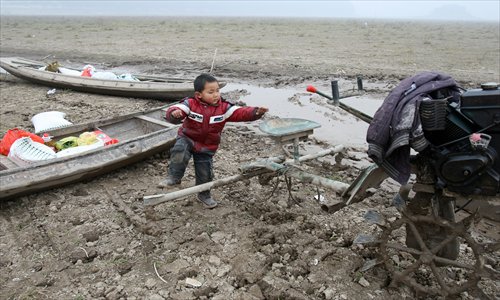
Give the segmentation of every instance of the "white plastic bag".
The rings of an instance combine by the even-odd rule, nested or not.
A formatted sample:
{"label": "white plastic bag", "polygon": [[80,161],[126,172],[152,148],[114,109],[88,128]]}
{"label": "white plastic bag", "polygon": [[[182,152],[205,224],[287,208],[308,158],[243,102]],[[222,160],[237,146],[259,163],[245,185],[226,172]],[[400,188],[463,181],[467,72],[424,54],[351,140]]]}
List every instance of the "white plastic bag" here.
{"label": "white plastic bag", "polygon": [[44,112],[34,115],[31,120],[35,128],[35,134],[49,131],[65,127],[72,125],[72,123],[63,118],[67,115],[65,113],[56,111],[50,111],[48,112]]}
{"label": "white plastic bag", "polygon": [[56,153],[57,158],[69,156],[71,155],[83,153],[88,151],[104,147],[104,142],[100,140],[98,140],[98,141],[94,143],[89,145],[85,145],[74,147],[68,148],[60,151]]}
{"label": "white plastic bag", "polygon": [[117,74],[115,74],[111,72],[94,72],[92,76],[92,78],[97,79],[112,80],[116,80],[118,79],[116,75]]}
{"label": "white plastic bag", "polygon": [[81,74],[81,72],[76,70],[66,68],[62,67],[59,67],[59,72],[64,75],[76,76],[80,76]]}

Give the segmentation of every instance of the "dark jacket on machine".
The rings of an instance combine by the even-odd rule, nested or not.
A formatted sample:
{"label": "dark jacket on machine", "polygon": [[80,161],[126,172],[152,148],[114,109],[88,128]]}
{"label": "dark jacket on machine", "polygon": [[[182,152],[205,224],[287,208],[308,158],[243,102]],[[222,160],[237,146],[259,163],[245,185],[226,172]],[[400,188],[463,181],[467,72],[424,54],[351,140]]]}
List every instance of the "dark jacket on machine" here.
{"label": "dark jacket on machine", "polygon": [[391,91],[375,114],[367,132],[367,141],[369,145],[368,154],[378,165],[382,167],[389,176],[401,184],[406,184],[410,176],[410,146],[417,152],[424,150],[429,144],[424,135],[420,119],[419,110],[420,102],[432,92],[443,89],[448,88],[458,94],[458,87],[454,79],[448,75],[436,72],[422,72],[412,77],[402,80],[398,86]]}

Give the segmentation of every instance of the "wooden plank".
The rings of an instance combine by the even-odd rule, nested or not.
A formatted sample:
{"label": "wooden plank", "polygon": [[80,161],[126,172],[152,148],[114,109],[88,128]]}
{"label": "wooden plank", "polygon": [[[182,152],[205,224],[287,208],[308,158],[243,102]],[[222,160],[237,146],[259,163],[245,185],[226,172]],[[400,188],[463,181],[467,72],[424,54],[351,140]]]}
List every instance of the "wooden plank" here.
{"label": "wooden plank", "polygon": [[148,116],[142,115],[138,116],[136,116],[136,118],[149,122],[166,127],[170,127],[173,125],[169,123],[164,121],[153,118]]}
{"label": "wooden plank", "polygon": [[[13,162],[5,156],[1,155],[0,156],[0,164],[6,167],[6,169],[11,169],[16,168],[19,166]],[[0,166],[0,169],[4,169],[2,168],[4,167]]]}

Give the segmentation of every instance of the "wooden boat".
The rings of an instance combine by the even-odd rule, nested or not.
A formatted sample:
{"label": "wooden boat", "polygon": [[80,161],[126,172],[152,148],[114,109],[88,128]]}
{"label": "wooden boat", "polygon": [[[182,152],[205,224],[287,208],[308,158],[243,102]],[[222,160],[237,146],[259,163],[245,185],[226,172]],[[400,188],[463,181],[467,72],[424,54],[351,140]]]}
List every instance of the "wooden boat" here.
{"label": "wooden boat", "polygon": [[111,137],[117,139],[118,143],[99,148],[82,153],[69,156],[39,161],[24,167],[15,163],[6,156],[0,155],[0,199],[7,199],[68,184],[97,176],[138,161],[159,152],[167,150],[173,146],[179,125],[174,125],[164,121],[165,112],[168,106],[155,109],[111,118],[57,129],[49,132],[57,140],[69,136],[77,136],[84,132],[99,130]]}
{"label": "wooden boat", "polygon": [[[189,79],[160,77],[143,75],[132,75],[140,81],[99,79],[87,77],[68,75],[38,69],[49,65],[45,63],[22,58],[8,57],[4,57],[0,59],[0,66],[12,75],[31,82],[51,87],[69,89],[85,92],[134,98],[145,98],[172,101],[176,101],[194,94],[193,80]],[[221,87],[225,86],[225,82],[220,82]]]}

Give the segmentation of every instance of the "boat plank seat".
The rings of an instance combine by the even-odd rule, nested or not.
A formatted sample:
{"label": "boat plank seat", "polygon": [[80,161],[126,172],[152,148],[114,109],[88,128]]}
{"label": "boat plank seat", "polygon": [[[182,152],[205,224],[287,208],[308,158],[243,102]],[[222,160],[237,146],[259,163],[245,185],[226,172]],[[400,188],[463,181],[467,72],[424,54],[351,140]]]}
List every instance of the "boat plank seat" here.
{"label": "boat plank seat", "polygon": [[5,156],[1,155],[0,156],[0,170],[6,169],[10,169],[18,167],[19,166]]}
{"label": "boat plank seat", "polygon": [[170,127],[173,125],[169,123],[158,119],[143,115],[140,115],[135,117],[136,118],[149,122],[162,126],[166,127]]}

